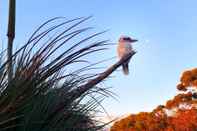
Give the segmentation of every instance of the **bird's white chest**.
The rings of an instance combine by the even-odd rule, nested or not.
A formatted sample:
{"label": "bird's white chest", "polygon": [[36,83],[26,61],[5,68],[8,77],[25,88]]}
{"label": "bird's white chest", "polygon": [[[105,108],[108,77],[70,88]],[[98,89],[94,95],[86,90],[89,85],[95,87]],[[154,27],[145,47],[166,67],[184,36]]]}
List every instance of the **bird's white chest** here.
{"label": "bird's white chest", "polygon": [[119,48],[118,46],[119,50],[126,51],[131,51],[132,49],[132,47],[130,43],[119,43]]}
{"label": "bird's white chest", "polygon": [[118,46],[118,51],[119,57],[121,57],[125,54],[130,53],[132,50],[132,45],[130,43],[124,42],[126,43],[119,43]]}

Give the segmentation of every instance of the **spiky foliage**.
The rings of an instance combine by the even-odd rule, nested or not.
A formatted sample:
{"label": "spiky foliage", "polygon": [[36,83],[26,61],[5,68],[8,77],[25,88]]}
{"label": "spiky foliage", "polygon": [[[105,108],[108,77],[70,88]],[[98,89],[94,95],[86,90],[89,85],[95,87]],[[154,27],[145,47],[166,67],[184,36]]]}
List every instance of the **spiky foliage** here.
{"label": "spiky foliage", "polygon": [[104,98],[111,95],[111,92],[103,88],[96,86],[80,94],[74,95],[78,90],[78,88],[97,76],[99,74],[90,72],[93,68],[94,64],[90,64],[87,60],[87,56],[93,53],[104,50],[108,44],[105,43],[108,41],[102,41],[96,42],[91,39],[103,33],[103,32],[98,33],[88,36],[79,36],[91,28],[76,29],[78,28],[76,27],[89,18],[78,18],[71,20],[65,21],[65,18],[58,17],[49,20],[41,25],[32,35],[25,45],[14,53],[12,57],[13,69],[13,77],[10,83],[7,79],[8,70],[6,68],[6,64],[10,61],[2,62],[1,60],[0,73],[0,130],[3,131],[11,130],[26,131],[64,131],[99,130],[106,124],[100,122],[95,119],[95,113],[102,110],[98,107]]}

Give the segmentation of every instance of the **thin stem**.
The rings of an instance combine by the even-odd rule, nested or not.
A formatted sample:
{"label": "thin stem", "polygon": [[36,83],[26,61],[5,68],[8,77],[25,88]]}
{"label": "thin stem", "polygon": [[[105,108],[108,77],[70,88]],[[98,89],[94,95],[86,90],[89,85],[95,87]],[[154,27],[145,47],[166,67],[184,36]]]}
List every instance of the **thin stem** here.
{"label": "thin stem", "polygon": [[15,22],[16,6],[16,1],[14,0],[9,0],[9,11],[8,26],[8,30],[7,34],[8,40],[7,56],[8,62],[8,82],[9,84],[11,80],[13,75],[12,59],[12,53],[13,43],[15,36]]}

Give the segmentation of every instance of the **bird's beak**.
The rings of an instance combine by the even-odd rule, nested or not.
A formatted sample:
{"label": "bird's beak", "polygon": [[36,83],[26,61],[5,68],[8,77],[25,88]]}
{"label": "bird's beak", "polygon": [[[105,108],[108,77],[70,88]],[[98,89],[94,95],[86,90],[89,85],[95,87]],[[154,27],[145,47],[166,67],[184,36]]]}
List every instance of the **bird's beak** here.
{"label": "bird's beak", "polygon": [[139,41],[135,39],[132,39],[131,43],[132,41],[133,43]]}

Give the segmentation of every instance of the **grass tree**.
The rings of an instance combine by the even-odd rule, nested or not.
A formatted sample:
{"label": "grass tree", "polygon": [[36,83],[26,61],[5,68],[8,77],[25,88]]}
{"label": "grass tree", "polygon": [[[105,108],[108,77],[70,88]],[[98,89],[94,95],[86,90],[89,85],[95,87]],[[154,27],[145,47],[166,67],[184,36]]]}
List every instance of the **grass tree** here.
{"label": "grass tree", "polygon": [[[7,53],[12,56],[6,61],[1,61],[0,66],[0,131],[8,131],[12,130],[19,131],[76,131],[100,130],[107,124],[101,122],[96,119],[96,115],[101,109],[101,104],[104,99],[109,96],[112,96],[112,92],[107,89],[107,88],[99,86],[99,84],[126,61],[132,57],[135,53],[134,51],[127,55],[103,72],[96,72],[94,66],[98,63],[90,63],[87,58],[98,52],[103,52],[110,44],[106,41],[96,41],[95,37],[104,33],[102,32],[89,35],[83,34],[92,29],[89,27],[79,28],[77,27],[90,18],[78,18],[70,20],[66,20],[62,17],[59,17],[48,20],[36,29],[24,45],[13,53]],[[13,24],[9,25],[10,30],[8,33],[9,41],[12,45],[14,37],[13,32],[14,29]],[[9,64],[12,71],[11,80],[9,77],[10,69],[6,67]]]}

